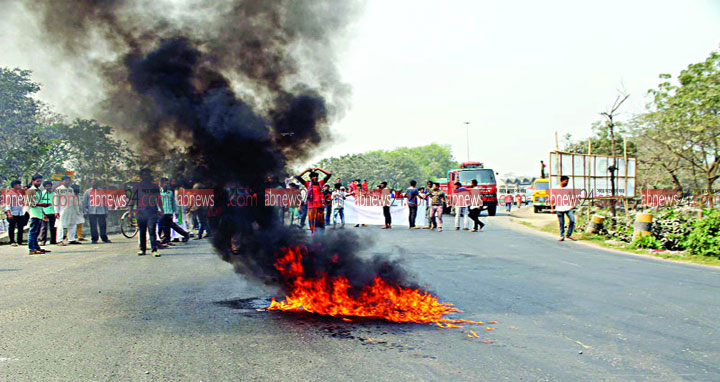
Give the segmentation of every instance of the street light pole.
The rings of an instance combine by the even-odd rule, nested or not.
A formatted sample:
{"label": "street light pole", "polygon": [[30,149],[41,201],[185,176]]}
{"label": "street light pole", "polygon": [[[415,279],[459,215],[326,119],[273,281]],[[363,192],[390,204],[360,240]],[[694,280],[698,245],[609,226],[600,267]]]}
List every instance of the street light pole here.
{"label": "street light pole", "polygon": [[467,159],[468,163],[470,161],[469,150],[469,126],[470,122],[468,121],[464,122],[464,123],[466,126],[466,135],[467,153]]}

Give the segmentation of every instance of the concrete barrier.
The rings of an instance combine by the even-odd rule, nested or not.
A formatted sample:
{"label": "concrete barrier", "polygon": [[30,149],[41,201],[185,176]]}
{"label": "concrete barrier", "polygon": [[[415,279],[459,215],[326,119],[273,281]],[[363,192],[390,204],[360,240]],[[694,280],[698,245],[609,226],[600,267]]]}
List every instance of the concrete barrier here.
{"label": "concrete barrier", "polygon": [[596,233],[600,232],[603,228],[603,224],[605,217],[601,215],[593,215],[590,221],[586,231],[588,233]]}
{"label": "concrete barrier", "polygon": [[633,240],[639,237],[647,236],[651,234],[652,223],[653,219],[653,215],[648,213],[638,213],[634,225]]}

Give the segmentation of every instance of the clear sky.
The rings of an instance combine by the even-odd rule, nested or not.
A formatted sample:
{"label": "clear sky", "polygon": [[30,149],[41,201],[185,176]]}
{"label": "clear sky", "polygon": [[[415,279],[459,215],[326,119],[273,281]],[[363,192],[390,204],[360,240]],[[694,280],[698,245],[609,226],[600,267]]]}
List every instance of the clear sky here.
{"label": "clear sky", "polygon": [[353,30],[340,66],[345,80],[353,86],[352,110],[332,128],[341,140],[325,151],[324,156],[437,142],[451,145],[456,159],[467,159],[465,120],[470,122],[470,158],[484,162],[502,173],[513,172],[517,175],[537,175],[540,163],[555,146],[554,131],[582,139],[590,135],[590,124],[613,103],[619,88],[624,87],[631,97],[622,110],[621,118],[642,112],[647,101],[647,89],[657,86],[659,73],[676,74],[691,63],[703,60],[720,45],[720,0],[683,0],[523,1],[511,0],[429,1],[371,0]]}
{"label": "clear sky", "polygon": [[[463,161],[467,158],[464,121],[469,121],[470,159],[484,162],[502,174],[537,175],[539,160],[546,159],[555,146],[554,133],[570,133],[577,139],[590,135],[590,124],[611,105],[621,87],[632,96],[622,110],[621,120],[644,110],[647,89],[657,86],[659,73],[676,74],[691,63],[703,60],[720,45],[720,0],[614,0],[592,1],[562,0],[450,1],[368,0],[365,8],[349,32],[338,62],[343,79],[354,88],[350,108],[344,117],[331,126],[337,140],[320,152],[316,158],[435,142],[450,145],[456,158]],[[18,66],[33,70],[35,79],[45,85],[40,97],[54,105],[64,105],[63,98],[93,98],[93,94],[81,94],[83,87],[67,87],[67,79],[57,73],[67,63],[57,62],[40,47],[32,45],[33,20],[12,14],[10,3],[0,1],[5,11],[0,16],[0,66]],[[60,108],[60,112],[72,115],[72,111]]]}

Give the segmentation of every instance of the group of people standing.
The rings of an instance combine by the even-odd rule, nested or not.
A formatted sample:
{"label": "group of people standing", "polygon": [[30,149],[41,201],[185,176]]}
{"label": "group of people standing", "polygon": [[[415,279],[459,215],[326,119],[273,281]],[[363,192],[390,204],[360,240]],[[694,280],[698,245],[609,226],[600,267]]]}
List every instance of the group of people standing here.
{"label": "group of people standing", "polygon": [[11,180],[10,188],[5,196],[6,203],[5,212],[9,227],[8,237],[12,246],[23,245],[23,232],[26,225],[30,224],[28,235],[28,249],[31,256],[52,252],[42,247],[48,244],[61,246],[81,244],[85,240],[82,236],[82,227],[87,217],[91,230],[91,239],[93,244],[101,240],[106,243],[110,242],[106,232],[106,224],[107,206],[94,206],[89,203],[90,192],[97,184],[97,180],[90,180],[89,188],[81,196],[79,186],[75,185],[69,176],[62,177],[60,185],[53,189],[53,181],[43,181],[42,175],[38,174],[31,177],[31,184],[23,190],[21,180]]}
{"label": "group of people standing", "polygon": [[[332,218],[332,228],[336,228],[339,219],[341,230],[345,225],[345,216],[344,211],[345,201],[348,196],[354,195],[354,191],[348,192],[338,177],[332,189],[327,183],[330,179],[332,174],[328,171],[322,168],[309,168],[294,177],[295,182],[290,184],[294,188],[304,187],[304,192],[302,206],[291,209],[290,220],[292,225],[297,221],[302,228],[307,217],[309,228],[313,233],[317,230],[324,230],[325,226],[329,226]],[[324,178],[319,180],[319,173],[325,174]],[[308,174],[309,181],[304,178],[305,174]]]}
{"label": "group of people standing", "polygon": [[[416,224],[417,210],[419,205],[424,202],[426,220],[423,229],[437,230],[442,233],[443,225],[443,217],[444,207],[447,203],[447,196],[440,188],[440,183],[429,181],[428,180],[425,187],[416,188],[417,184],[416,180],[410,180],[410,186],[403,195],[407,200],[409,211],[409,229],[419,229]],[[455,226],[456,230],[469,230],[473,232],[477,232],[483,228],[485,224],[479,220],[481,205],[469,205],[471,206],[456,207],[455,222]],[[456,192],[468,191],[468,189],[477,187],[478,183],[473,179],[469,188],[464,187],[460,182],[455,182]],[[386,225],[382,229],[392,228],[388,220],[389,211],[389,207],[386,216]],[[474,224],[472,231],[470,229],[470,219]],[[462,227],[459,219],[463,217]]]}
{"label": "group of people standing", "polygon": [[[367,181],[353,180],[346,189],[338,177],[332,189],[328,183],[333,173],[321,168],[308,168],[286,182],[288,188],[300,188],[304,191],[302,204],[298,207],[289,207],[291,225],[296,223],[303,228],[306,216],[311,231],[322,230],[332,222],[332,228],[336,228],[339,220],[339,228],[344,228],[345,222],[344,209],[346,197],[369,191]],[[410,180],[410,186],[405,192],[389,193],[393,198],[402,197],[407,199],[409,225],[409,229],[421,229],[416,224],[418,207],[425,206],[425,229],[437,230],[441,232],[443,228],[443,209],[447,202],[447,197],[441,189],[439,183],[428,181],[426,187],[417,188],[416,180]],[[477,232],[483,228],[485,224],[479,219],[481,205],[472,205],[461,207],[456,207],[455,228]],[[385,223],[380,229],[392,229],[392,218],[389,205],[383,205],[382,209]],[[463,187],[459,182],[455,184],[458,191],[468,190],[477,187],[478,182],[474,179],[469,187]],[[387,189],[388,182],[381,182],[375,189],[382,191]],[[364,227],[368,225],[357,222],[354,227]],[[320,180],[320,172],[325,176]],[[309,179],[305,179],[306,173]],[[473,226],[471,230],[471,221]]]}
{"label": "group of people standing", "polygon": [[[4,208],[8,225],[8,235],[11,246],[23,245],[24,228],[29,224],[27,245],[30,255],[48,254],[52,251],[45,248],[48,244],[61,246],[81,244],[88,239],[82,238],[82,227],[87,222],[90,228],[91,243],[96,244],[100,242],[112,243],[107,234],[107,223],[108,205],[101,203],[93,203],[93,191],[102,187],[98,180],[90,179],[87,189],[82,193],[79,186],[75,184],[70,176],[63,176],[56,188],[52,181],[43,181],[42,175],[36,174],[31,179],[31,184],[23,189],[21,180],[13,180],[10,184],[10,189],[6,191]],[[158,249],[172,246],[173,231],[178,239],[188,241],[191,235],[186,228],[190,224],[181,222],[186,212],[176,203],[176,189],[167,178],[161,178],[159,184],[154,183],[149,169],[142,169],[140,173],[140,182],[133,188],[130,202],[135,209],[140,236],[138,256],[147,253],[147,241],[149,236],[152,254],[159,258]],[[197,240],[210,235],[209,217],[210,213],[208,206],[193,206],[188,211],[194,228],[198,228]]]}

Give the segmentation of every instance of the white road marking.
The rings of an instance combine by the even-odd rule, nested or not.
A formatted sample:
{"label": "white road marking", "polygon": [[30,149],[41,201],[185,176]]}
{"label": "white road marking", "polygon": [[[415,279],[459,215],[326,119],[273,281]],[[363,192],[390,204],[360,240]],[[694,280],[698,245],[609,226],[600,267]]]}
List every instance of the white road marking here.
{"label": "white road marking", "polygon": [[580,265],[573,263],[561,260],[559,260],[560,262],[571,265],[578,267],[582,267]]}

